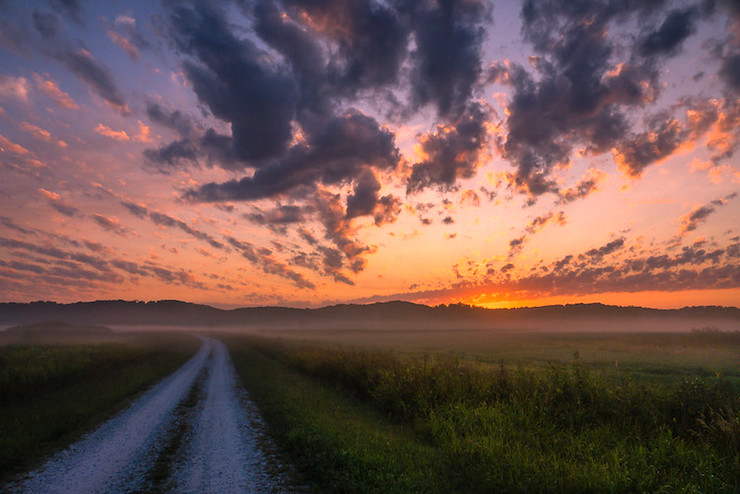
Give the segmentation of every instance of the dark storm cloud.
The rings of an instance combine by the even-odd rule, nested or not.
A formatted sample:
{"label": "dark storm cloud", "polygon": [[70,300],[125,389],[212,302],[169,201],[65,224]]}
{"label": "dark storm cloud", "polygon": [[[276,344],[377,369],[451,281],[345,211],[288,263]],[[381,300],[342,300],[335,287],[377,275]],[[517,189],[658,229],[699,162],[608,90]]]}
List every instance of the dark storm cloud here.
{"label": "dark storm cloud", "polygon": [[461,117],[448,126],[442,125],[438,126],[435,132],[422,136],[420,140],[422,151],[428,157],[422,162],[414,164],[407,186],[407,193],[419,192],[431,186],[436,186],[443,189],[449,189],[454,187],[459,179],[472,177],[476,172],[479,162],[486,152],[488,141],[488,134],[486,126],[488,111],[486,107],[479,103],[471,103]]}
{"label": "dark storm cloud", "polygon": [[[275,195],[305,185],[358,181],[368,167],[376,169],[397,166],[399,158],[393,135],[356,110],[337,116],[337,109],[356,97],[369,97],[388,102],[395,98],[391,92],[408,89],[413,97],[409,108],[400,112],[409,115],[424,106],[433,105],[447,127],[459,127],[460,138],[475,138],[480,149],[485,142],[485,110],[472,100],[481,75],[481,49],[491,12],[489,2],[448,0],[443,2],[358,0],[354,2],[288,0],[243,4],[243,10],[252,22],[253,34],[238,38],[218,7],[197,4],[194,8],[174,7],[170,24],[174,43],[187,58],[183,62],[184,71],[200,101],[218,118],[232,124],[232,138],[225,137],[210,149],[230,150],[233,156],[212,156],[212,161],[226,168],[256,168],[254,176],[221,184],[209,184],[187,194],[188,199],[213,202],[226,199],[251,200]],[[149,105],[148,112],[152,120],[176,129],[183,138],[144,153],[149,161],[166,165],[195,164],[203,157],[206,142],[194,140],[186,127],[155,105]],[[417,191],[427,186],[451,186],[456,179],[473,175],[475,169],[476,149],[467,149],[468,159],[457,163],[445,157],[434,163],[421,164],[409,188]],[[329,131],[343,139],[349,124],[366,133],[370,130],[385,141],[375,145],[385,156],[367,158],[366,137],[351,134],[352,146],[339,151],[336,142],[328,142]],[[359,196],[352,199],[351,215],[356,215]],[[407,62],[412,69],[407,78],[400,68]],[[391,211],[392,199],[385,199],[385,211]],[[302,139],[290,145],[297,129]],[[409,52],[412,37],[415,49]]]}
{"label": "dark storm cloud", "polygon": [[271,63],[268,56],[249,39],[237,39],[220,13],[199,3],[194,9],[178,7],[173,12],[171,25],[175,42],[182,52],[192,57],[183,62],[184,71],[200,101],[217,117],[231,123],[234,151],[238,158],[245,161],[258,161],[273,158],[286,152],[292,136],[291,122],[295,116],[298,89],[289,71],[284,67]]}
{"label": "dark storm cloud", "polygon": [[161,171],[165,173],[174,168],[183,168],[189,166],[197,166],[204,164],[209,167],[217,165],[225,169],[243,169],[243,164],[235,159],[233,152],[233,142],[231,137],[219,134],[213,129],[209,129],[199,137],[184,138],[170,142],[155,149],[146,149],[143,153],[148,162],[153,163]]}
{"label": "dark storm cloud", "polygon": [[211,183],[188,192],[185,197],[193,201],[253,200],[277,195],[302,185],[310,185],[320,182],[326,184],[337,184],[348,181],[370,167],[377,169],[390,169],[396,166],[400,158],[399,152],[394,143],[394,136],[389,130],[379,127],[376,120],[358,111],[351,111],[341,116],[332,119],[305,142],[292,146],[284,158],[264,167],[257,169],[253,176],[225,183]]}
{"label": "dark storm cloud", "polygon": [[379,200],[378,193],[381,186],[374,174],[370,171],[367,171],[357,179],[354,186],[353,193],[348,196],[347,201],[347,210],[346,214],[348,218],[372,214]]}
{"label": "dark storm cloud", "polygon": [[192,118],[178,110],[168,111],[160,105],[156,103],[150,102],[146,104],[146,111],[147,115],[151,121],[176,131],[182,137],[188,137],[194,134],[195,128],[195,124]]}
{"label": "dark storm cloud", "polygon": [[[299,0],[285,0],[283,4],[294,19],[306,15],[312,20],[308,28],[320,37],[331,40],[337,49],[326,66],[326,84],[344,96],[352,96],[359,90],[379,87],[396,81],[402,63],[406,57],[409,33],[400,15],[391,6],[380,2],[364,0],[349,2],[341,0],[331,0],[322,2]],[[274,6],[263,3],[257,7],[257,33],[287,58],[302,78],[316,82],[314,71],[324,60],[319,51],[315,40],[309,40],[298,32],[299,27],[282,20]],[[306,67],[310,62],[313,68]]]}
{"label": "dark storm cloud", "polygon": [[408,17],[413,30],[416,49],[412,57],[413,68],[411,81],[412,87],[412,101],[417,105],[434,104],[440,116],[456,118],[465,111],[472,93],[482,73],[481,64],[482,45],[485,38],[485,28],[491,20],[492,4],[486,1],[445,0],[437,2],[411,0],[405,1],[398,2],[400,12]]}
{"label": "dark storm cloud", "polygon": [[699,11],[697,8],[689,8],[684,10],[674,10],[670,12],[658,29],[646,35],[638,45],[641,54],[647,56],[674,52],[686,38],[695,32],[696,28],[695,24]]}
{"label": "dark storm cloud", "polygon": [[719,75],[730,89],[736,92],[740,92],[740,52],[732,55],[728,55],[722,59]]}
{"label": "dark storm cloud", "polygon": [[[630,108],[640,108],[655,101],[661,87],[659,79],[660,65],[664,59],[677,53],[681,45],[696,29],[696,23],[709,9],[694,7],[670,11],[666,16],[658,15],[663,2],[636,2],[616,0],[592,1],[526,1],[521,10],[524,38],[532,44],[539,55],[535,60],[535,69],[539,77],[534,79],[524,68],[512,65],[505,74],[502,66],[496,66],[490,78],[510,85],[514,91],[507,120],[508,132],[501,145],[502,155],[514,163],[516,169],[509,177],[511,186],[533,197],[549,192],[559,192],[551,172],[555,166],[569,163],[574,145],[584,145],[589,152],[598,154],[616,147],[621,149],[625,163],[622,171],[636,177],[646,167],[670,154],[677,146],[680,135],[671,127],[651,129],[659,134],[654,139],[651,132],[633,134],[626,112]],[[628,49],[628,58],[617,66],[617,50],[621,48],[610,31],[632,19],[638,19],[644,33]],[[572,200],[588,193],[588,182],[579,190],[573,190],[563,200]]]}
{"label": "dark storm cloud", "polygon": [[188,139],[179,139],[171,142],[156,149],[145,149],[144,154],[145,158],[149,161],[159,165],[167,165],[174,168],[180,166],[185,162],[193,165],[197,165],[199,156],[201,156],[201,150],[195,141]]}

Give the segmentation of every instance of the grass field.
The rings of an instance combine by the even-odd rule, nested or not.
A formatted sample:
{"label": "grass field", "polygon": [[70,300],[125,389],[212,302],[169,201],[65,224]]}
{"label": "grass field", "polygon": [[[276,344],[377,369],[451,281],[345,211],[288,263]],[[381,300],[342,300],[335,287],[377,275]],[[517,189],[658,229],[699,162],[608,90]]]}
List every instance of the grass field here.
{"label": "grass field", "polygon": [[740,341],[738,335],[705,331],[686,334],[494,334],[483,332],[329,332],[282,332],[279,339],[230,336],[228,342],[237,371],[260,408],[278,444],[312,486],[320,491],[358,492],[740,492]]}
{"label": "grass field", "polygon": [[67,445],[81,434],[122,408],[135,396],[178,368],[194,354],[200,345],[199,339],[183,334],[152,334],[138,333],[94,338],[94,342],[86,343],[80,337],[66,343],[13,344],[0,346],[0,467],[0,486],[12,475],[29,469],[46,455]]}

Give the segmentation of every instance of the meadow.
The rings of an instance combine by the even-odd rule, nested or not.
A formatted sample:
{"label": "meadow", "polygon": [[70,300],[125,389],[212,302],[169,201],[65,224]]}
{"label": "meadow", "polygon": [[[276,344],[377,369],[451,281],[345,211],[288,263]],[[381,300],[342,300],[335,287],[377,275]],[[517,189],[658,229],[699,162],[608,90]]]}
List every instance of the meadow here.
{"label": "meadow", "polygon": [[226,336],[238,374],[264,415],[274,439],[312,488],[327,492],[740,492],[740,343],[740,334],[705,329],[688,333],[619,334],[581,333],[513,333],[482,331],[274,331],[272,337]]}
{"label": "meadow", "polygon": [[47,455],[62,448],[96,425],[125,407],[132,399],[152,385],[177,369],[195,353],[200,345],[199,340],[190,335],[171,333],[108,334],[76,334],[42,339],[0,341],[0,464],[0,486],[13,475],[25,471],[37,464]]}

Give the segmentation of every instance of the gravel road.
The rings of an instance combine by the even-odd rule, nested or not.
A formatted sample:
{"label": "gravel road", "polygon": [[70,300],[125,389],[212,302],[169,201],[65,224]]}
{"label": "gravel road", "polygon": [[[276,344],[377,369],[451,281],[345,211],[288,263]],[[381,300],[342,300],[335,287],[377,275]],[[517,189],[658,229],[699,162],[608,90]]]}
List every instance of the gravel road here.
{"label": "gravel road", "polygon": [[173,430],[176,409],[188,395],[198,376],[205,370],[208,376],[190,428],[191,432],[185,440],[172,466],[173,475],[163,487],[176,492],[222,493],[239,492],[269,492],[277,489],[266,472],[266,460],[257,445],[258,434],[247,416],[250,404],[236,383],[235,374],[225,346],[220,341],[202,337],[203,343],[197,354],[177,371],[155,386],[127,409],[51,459],[20,482],[9,487],[10,492],[47,493],[93,493],[146,492],[148,475],[166,444],[168,433]]}
{"label": "gravel road", "polygon": [[265,458],[258,447],[258,436],[247,416],[244,404],[245,397],[237,386],[233,368],[225,344],[215,340],[212,355],[208,363],[209,371],[204,390],[205,397],[199,405],[194,425],[194,429],[183,456],[177,465],[174,477],[174,492],[190,493],[269,492],[272,484],[266,470]]}

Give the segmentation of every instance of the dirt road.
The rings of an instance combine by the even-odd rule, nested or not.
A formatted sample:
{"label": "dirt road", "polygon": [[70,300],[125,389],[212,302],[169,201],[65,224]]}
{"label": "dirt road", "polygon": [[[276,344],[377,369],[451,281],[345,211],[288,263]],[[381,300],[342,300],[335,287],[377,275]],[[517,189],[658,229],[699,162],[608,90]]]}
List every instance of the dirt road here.
{"label": "dirt road", "polygon": [[[10,492],[79,493],[145,492],[152,489],[149,472],[153,469],[175,428],[186,427],[190,432],[171,460],[173,475],[158,488],[180,492],[269,492],[277,490],[266,471],[266,461],[257,444],[258,435],[246,414],[250,404],[237,386],[234,371],[225,346],[219,341],[203,337],[203,343],[197,354],[177,371],[154,387],[127,409],[52,458],[44,465],[10,488]],[[205,371],[207,376],[199,401],[189,417],[190,424],[175,423],[176,410],[183,402]]]}

